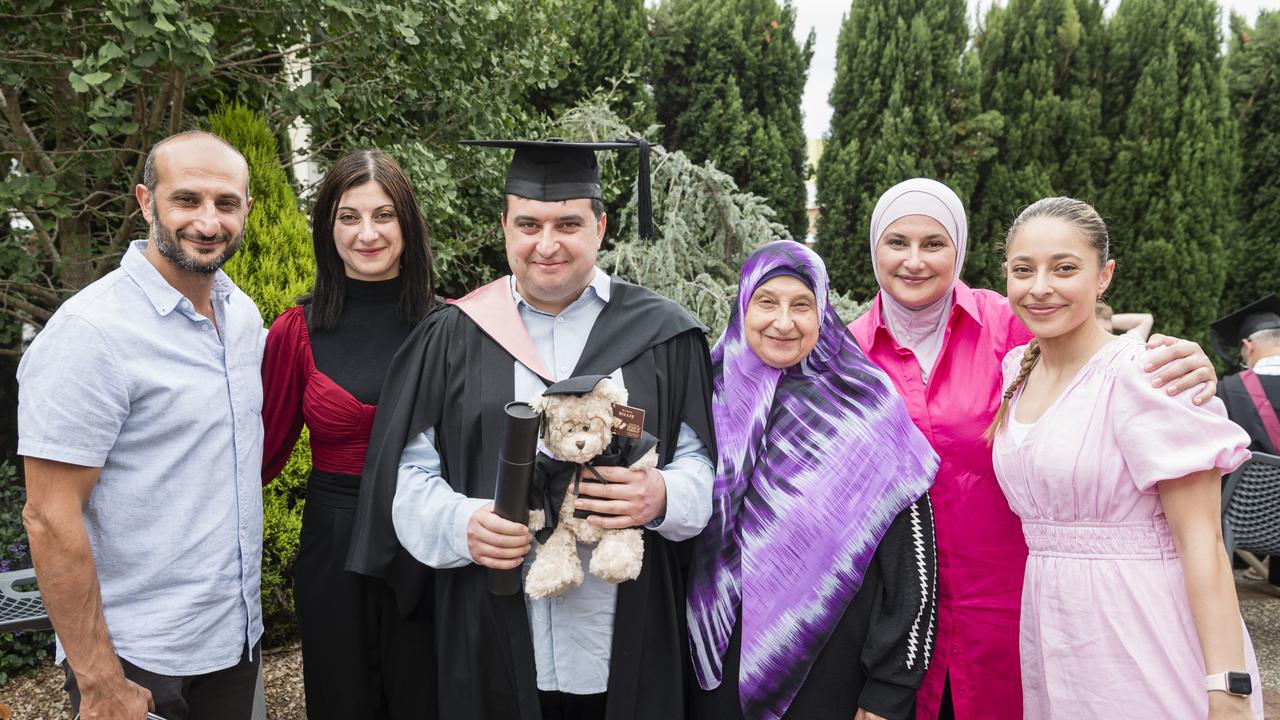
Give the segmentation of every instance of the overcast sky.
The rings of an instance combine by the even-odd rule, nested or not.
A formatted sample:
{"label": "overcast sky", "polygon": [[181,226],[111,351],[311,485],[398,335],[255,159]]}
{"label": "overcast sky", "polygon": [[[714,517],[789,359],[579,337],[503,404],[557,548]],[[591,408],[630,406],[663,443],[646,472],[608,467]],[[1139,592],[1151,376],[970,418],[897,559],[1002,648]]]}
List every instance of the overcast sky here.
{"label": "overcast sky", "polygon": [[[840,25],[851,4],[849,0],[792,0],[797,10],[797,33],[802,42],[812,28],[816,33],[814,53],[803,100],[806,136],[813,138],[823,137],[829,125],[831,114],[828,98],[834,78],[836,44]],[[1259,9],[1280,9],[1280,0],[1219,0],[1224,10],[1223,28],[1225,34],[1227,19],[1231,11],[1244,15],[1251,23],[1255,20]],[[993,4],[993,0],[969,0],[971,28],[977,14]],[[1116,1],[1108,3],[1114,7]]]}

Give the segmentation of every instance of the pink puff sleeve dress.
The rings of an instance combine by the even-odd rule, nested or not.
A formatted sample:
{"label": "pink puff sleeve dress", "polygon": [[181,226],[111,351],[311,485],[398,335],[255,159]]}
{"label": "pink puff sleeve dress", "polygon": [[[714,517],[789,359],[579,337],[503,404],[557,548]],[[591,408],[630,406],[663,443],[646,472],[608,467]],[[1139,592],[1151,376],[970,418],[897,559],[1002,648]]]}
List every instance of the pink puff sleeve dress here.
{"label": "pink puff sleeve dress", "polygon": [[[1189,391],[1173,397],[1152,386],[1143,368],[1146,352],[1141,345],[1120,337],[1100,349],[1036,423],[1000,431],[994,446],[994,465],[999,483],[1020,520],[1029,551],[1022,596],[1020,639],[1024,712],[1028,719],[1100,717],[1182,720],[1207,717],[1204,661],[1190,609],[1182,567],[1161,504],[1156,483],[1209,469],[1229,472],[1248,458],[1249,437],[1229,420],[1219,399],[1197,408]],[[1255,717],[1262,718],[1261,684],[1247,631],[1244,637],[1247,669],[1253,676]],[[1002,367],[1006,384],[1016,377],[1026,347],[1011,350]]]}

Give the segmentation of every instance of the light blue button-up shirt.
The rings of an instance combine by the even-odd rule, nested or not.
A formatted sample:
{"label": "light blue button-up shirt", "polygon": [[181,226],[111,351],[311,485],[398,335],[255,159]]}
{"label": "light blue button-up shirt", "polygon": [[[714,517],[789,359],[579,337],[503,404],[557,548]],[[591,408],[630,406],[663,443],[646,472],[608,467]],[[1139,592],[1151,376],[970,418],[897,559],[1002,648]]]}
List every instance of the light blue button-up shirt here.
{"label": "light blue button-up shirt", "polygon": [[[263,438],[260,368],[265,334],[254,302],[219,271],[214,280],[212,300],[217,327],[171,286],[144,255],[146,241],[133,242],[118,268],[65,302],[35,339],[19,364],[19,454],[102,469],[85,507],[84,520],[96,566],[107,627],[117,654],[138,667],[163,675],[198,675],[232,666],[263,634],[259,594],[263,526],[260,475]],[[59,643],[57,660],[65,658]]]}
{"label": "light blue button-up shirt", "polygon": [[[617,587],[586,573],[583,584],[554,599],[526,600],[532,635],[539,690],[591,695],[607,691]],[[458,494],[444,481],[433,428],[409,442],[402,454],[392,514],[395,530],[402,545],[422,563],[435,568],[453,568],[472,563],[465,532],[472,513],[492,501]],[[579,298],[556,316],[533,309],[517,292],[512,278],[512,292],[525,326],[543,362],[557,381],[570,377],[580,357],[594,323],[610,298],[610,278],[598,268],[592,282]],[[675,542],[697,536],[710,517],[714,470],[706,447],[692,429],[682,423],[673,461],[661,470],[667,490],[666,515],[650,524],[648,528]],[[514,361],[515,399],[528,401],[546,388],[536,374]],[[588,565],[592,546],[579,545],[578,551],[585,569]],[[614,383],[624,386],[620,367],[611,374]],[[536,549],[526,557],[526,570],[536,554]]]}

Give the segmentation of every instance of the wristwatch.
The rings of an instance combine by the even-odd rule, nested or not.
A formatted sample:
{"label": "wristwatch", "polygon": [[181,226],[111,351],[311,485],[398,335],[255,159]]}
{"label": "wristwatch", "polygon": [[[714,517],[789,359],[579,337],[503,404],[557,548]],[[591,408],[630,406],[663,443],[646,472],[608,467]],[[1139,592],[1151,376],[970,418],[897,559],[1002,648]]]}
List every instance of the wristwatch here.
{"label": "wristwatch", "polygon": [[1251,676],[1246,672],[1229,671],[1220,673],[1205,676],[1205,691],[1223,691],[1236,696],[1248,696],[1252,694],[1252,683]]}

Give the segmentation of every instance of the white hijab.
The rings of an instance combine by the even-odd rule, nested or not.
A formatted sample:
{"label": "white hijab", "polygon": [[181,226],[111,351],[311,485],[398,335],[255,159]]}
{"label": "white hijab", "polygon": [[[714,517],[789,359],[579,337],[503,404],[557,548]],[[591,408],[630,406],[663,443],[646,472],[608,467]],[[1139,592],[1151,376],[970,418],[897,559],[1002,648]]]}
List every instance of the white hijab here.
{"label": "white hijab", "polygon": [[[888,328],[899,344],[911,350],[919,362],[923,379],[927,382],[941,349],[945,330],[954,300],[954,289],[962,270],[967,244],[967,222],[964,207],[959,197],[945,184],[926,178],[914,178],[895,185],[881,196],[873,212],[870,228],[871,251],[877,280],[881,287],[880,295],[882,315]],[[947,292],[932,304],[916,307],[909,307],[899,302],[886,292],[875,261],[877,241],[890,224],[904,216],[921,215],[937,221],[947,232],[956,248],[955,272]]]}

